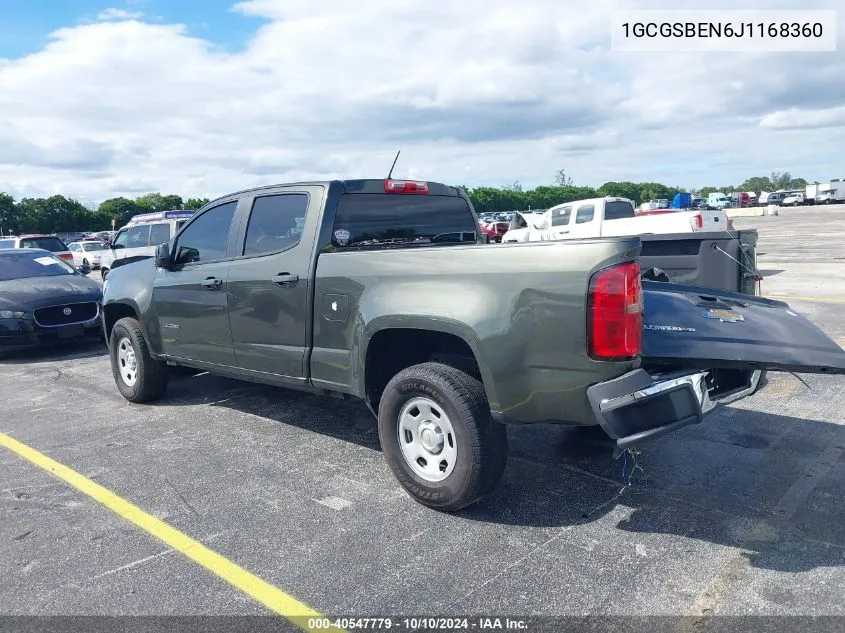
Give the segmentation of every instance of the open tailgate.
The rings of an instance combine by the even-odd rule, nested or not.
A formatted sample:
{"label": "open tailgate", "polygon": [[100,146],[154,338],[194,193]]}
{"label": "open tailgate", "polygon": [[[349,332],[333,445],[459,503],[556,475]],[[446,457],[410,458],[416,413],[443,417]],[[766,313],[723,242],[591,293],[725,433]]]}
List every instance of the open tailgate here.
{"label": "open tailgate", "polygon": [[845,374],[845,351],[813,323],[790,308],[787,303],[743,294],[668,283],[643,280],[644,305],[643,366],[665,365],[683,368],[714,369],[718,368],[763,369],[811,373]]}

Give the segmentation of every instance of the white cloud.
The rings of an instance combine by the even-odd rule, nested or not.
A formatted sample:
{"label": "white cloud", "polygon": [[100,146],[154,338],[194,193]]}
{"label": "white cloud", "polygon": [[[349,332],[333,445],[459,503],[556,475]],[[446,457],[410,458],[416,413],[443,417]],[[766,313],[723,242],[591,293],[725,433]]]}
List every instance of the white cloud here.
{"label": "white cloud", "polygon": [[[242,50],[232,52],[192,34],[185,25],[144,22],[135,11],[105,9],[97,22],[59,29],[41,52],[0,62],[0,157],[0,185],[19,196],[64,193],[88,200],[153,190],[212,196],[249,186],[298,179],[379,176],[387,171],[397,148],[403,150],[395,173],[471,185],[521,181],[528,186],[551,182],[555,170],[564,168],[580,183],[596,185],[611,179],[656,180],[688,185],[729,182],[779,169],[820,180],[845,170],[840,152],[822,150],[845,142],[841,105],[845,100],[845,60],[841,54],[677,54],[622,53],[609,51],[609,16],[616,8],[636,8],[634,2],[538,0],[523,6],[504,0],[465,0],[452,4],[408,0],[311,3],[303,0],[250,0],[234,5],[231,11],[264,19]],[[693,3],[665,2],[667,8]]]}
{"label": "white cloud", "polygon": [[101,11],[97,14],[97,20],[101,21],[118,20],[136,20],[144,17],[144,13],[140,11],[133,11],[117,8],[108,8]]}
{"label": "white cloud", "polygon": [[760,128],[781,129],[802,129],[838,127],[845,126],[845,106],[831,108],[815,109],[801,109],[795,108],[773,112],[762,117],[760,124]]}

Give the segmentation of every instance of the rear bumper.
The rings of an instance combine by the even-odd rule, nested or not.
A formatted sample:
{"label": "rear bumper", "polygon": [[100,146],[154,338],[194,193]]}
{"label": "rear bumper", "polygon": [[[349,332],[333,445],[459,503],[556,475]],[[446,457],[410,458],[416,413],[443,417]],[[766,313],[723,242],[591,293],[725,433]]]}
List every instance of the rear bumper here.
{"label": "rear bumper", "polygon": [[760,377],[760,371],[752,372],[747,384],[724,394],[724,398],[711,399],[706,371],[684,372],[658,376],[653,376],[643,369],[637,369],[613,380],[595,385],[587,389],[587,395],[594,414],[599,424],[609,437],[616,440],[618,452],[642,441],[655,438],[688,425],[700,423],[706,414],[713,410],[718,404],[738,399],[752,393],[757,387]]}

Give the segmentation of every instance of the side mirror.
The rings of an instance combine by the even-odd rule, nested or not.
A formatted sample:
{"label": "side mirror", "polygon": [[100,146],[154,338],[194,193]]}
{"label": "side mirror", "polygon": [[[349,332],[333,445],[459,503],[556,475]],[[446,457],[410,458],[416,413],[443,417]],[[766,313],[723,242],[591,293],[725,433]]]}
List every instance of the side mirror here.
{"label": "side mirror", "polygon": [[81,274],[86,275],[90,274],[92,271],[92,269],[90,265],[86,263],[84,263],[80,265],[78,269]]}
{"label": "side mirror", "polygon": [[155,259],[155,266],[159,268],[170,269],[173,264],[171,253],[171,246],[169,242],[156,246]]}
{"label": "side mirror", "polygon": [[175,258],[173,258],[173,265],[180,265],[200,261],[200,254],[198,249],[189,247],[179,247]]}

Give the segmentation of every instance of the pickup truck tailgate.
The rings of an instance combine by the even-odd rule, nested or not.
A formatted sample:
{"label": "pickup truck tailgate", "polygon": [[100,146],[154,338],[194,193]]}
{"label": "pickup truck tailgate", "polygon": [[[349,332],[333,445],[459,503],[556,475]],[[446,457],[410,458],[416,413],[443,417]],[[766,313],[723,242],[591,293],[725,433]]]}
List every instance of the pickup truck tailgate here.
{"label": "pickup truck tailgate", "polygon": [[815,325],[783,302],[742,294],[662,282],[643,281],[644,306],[643,365],[667,365],[686,368],[714,369],[719,368],[764,369],[810,373],[845,374],[845,351]]}

